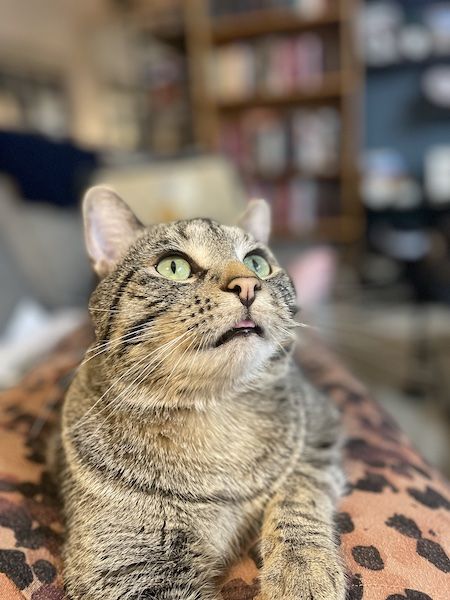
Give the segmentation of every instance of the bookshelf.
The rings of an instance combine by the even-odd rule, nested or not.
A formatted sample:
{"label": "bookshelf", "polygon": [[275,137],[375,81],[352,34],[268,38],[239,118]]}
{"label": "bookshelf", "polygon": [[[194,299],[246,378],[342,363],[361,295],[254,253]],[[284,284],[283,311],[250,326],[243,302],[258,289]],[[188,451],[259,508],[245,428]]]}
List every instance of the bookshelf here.
{"label": "bookshelf", "polygon": [[[363,72],[356,50],[356,28],[358,0],[329,0],[326,11],[306,18],[293,9],[281,8],[282,2],[266,2],[272,8],[254,10],[255,2],[248,2],[250,8],[247,12],[243,1],[238,14],[231,14],[224,2],[222,14],[213,16],[209,0],[191,0],[186,6],[187,47],[190,57],[191,95],[194,111],[196,137],[202,147],[223,152],[236,164],[251,195],[267,196],[274,205],[275,237],[286,240],[322,239],[338,243],[353,243],[364,235],[364,215],[359,198],[358,164],[360,128],[360,94]],[[336,146],[334,165],[325,157],[321,166],[308,167],[291,159],[295,152],[295,119],[310,119],[317,124],[316,116],[323,114],[339,122],[336,142],[324,133],[324,143]],[[261,68],[259,54],[273,54],[280,65],[287,64],[276,56],[289,56],[290,48],[299,48],[303,44],[301,56],[307,55],[306,50],[312,48],[312,56],[320,56],[323,60],[322,70],[314,78],[314,60],[303,64],[306,76],[297,80],[298,86],[277,82],[274,90],[267,82],[246,84],[246,74]],[[254,147],[255,141],[246,139],[252,118],[256,123],[256,137],[268,146],[272,143],[277,164],[280,153],[276,150],[284,145],[288,160],[268,170],[258,168],[258,160],[246,155],[246,149]],[[295,204],[293,217],[282,203]],[[270,167],[270,158],[262,153],[261,162]],[[301,223],[301,206],[305,202],[305,223]],[[286,122],[287,134],[276,122]],[[239,126],[244,130],[243,140],[239,138]]]}
{"label": "bookshelf", "polygon": [[[356,53],[356,28],[358,0],[319,0],[326,8],[316,14],[302,15],[298,8],[303,2],[311,6],[313,0],[245,0],[239,3],[213,0],[191,0],[177,3],[181,11],[173,27],[155,27],[155,18],[145,20],[141,12],[138,22],[185,52],[194,145],[203,150],[223,153],[236,165],[248,190],[248,195],[266,196],[273,204],[275,219],[275,236],[286,240],[321,239],[341,243],[352,243],[363,236],[365,226],[359,196],[358,164],[360,127],[360,94],[363,72]],[[299,148],[305,139],[312,141],[316,162]],[[295,76],[288,72],[283,74],[284,65],[289,64],[289,56],[296,56],[300,64],[295,63]],[[314,142],[320,134],[324,145],[334,150],[334,160]],[[255,73],[261,74],[261,55],[276,65],[268,66],[258,82]],[[329,122],[330,133],[320,125],[321,119]],[[302,203],[305,204],[306,223],[302,223]],[[296,216],[289,215],[292,204]],[[270,156],[271,145],[274,159]]]}
{"label": "bookshelf", "polygon": [[224,101],[216,101],[216,109],[219,111],[235,111],[242,110],[253,107],[275,107],[317,103],[318,104],[325,104],[338,100],[341,95],[341,77],[335,74],[331,74],[326,76],[321,83],[310,87],[304,90],[296,92],[291,92],[277,95],[268,93],[256,93],[250,97],[238,100]]}
{"label": "bookshelf", "polygon": [[317,18],[309,19],[303,19],[285,9],[283,10],[265,9],[262,20],[260,15],[254,11],[243,15],[238,16],[220,17],[214,20],[211,27],[211,35],[213,43],[223,43],[235,40],[273,34],[317,30],[340,25],[340,13],[334,9],[329,10],[326,15]]}

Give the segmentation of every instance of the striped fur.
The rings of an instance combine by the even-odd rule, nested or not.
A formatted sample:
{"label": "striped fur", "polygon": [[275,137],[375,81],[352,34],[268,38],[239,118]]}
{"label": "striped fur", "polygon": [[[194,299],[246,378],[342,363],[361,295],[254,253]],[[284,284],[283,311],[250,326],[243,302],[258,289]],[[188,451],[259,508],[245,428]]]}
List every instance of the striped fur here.
{"label": "striped fur", "polygon": [[[67,590],[72,600],[212,600],[219,597],[220,577],[255,535],[262,534],[261,600],[344,600],[344,573],[335,542],[333,511],[344,481],[339,465],[338,417],[327,401],[308,385],[292,360],[296,300],[291,280],[279,266],[269,249],[240,228],[223,226],[209,220],[197,219],[141,228],[123,256],[110,268],[100,260],[103,276],[89,303],[98,342],[90,349],[69,390],[63,410],[59,451],[52,456],[63,496],[67,533],[64,551],[64,571]],[[241,260],[254,249],[264,252],[274,271],[262,284],[249,310],[225,286],[232,277],[253,275]],[[157,275],[153,265],[166,252],[185,254],[194,266],[194,277],[178,284]],[[238,321],[250,317],[264,329],[264,337],[238,338],[216,348],[215,341]]]}

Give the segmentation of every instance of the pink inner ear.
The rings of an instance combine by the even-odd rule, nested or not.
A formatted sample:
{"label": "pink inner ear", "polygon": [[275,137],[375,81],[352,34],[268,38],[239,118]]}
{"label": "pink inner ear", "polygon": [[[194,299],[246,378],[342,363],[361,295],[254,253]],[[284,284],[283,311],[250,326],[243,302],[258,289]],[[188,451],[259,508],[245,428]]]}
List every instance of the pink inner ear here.
{"label": "pink inner ear", "polygon": [[87,248],[95,269],[101,277],[111,271],[135,239],[138,232],[142,226],[125,202],[109,187],[101,185],[89,189],[85,195],[83,202],[83,210],[85,225],[85,233]]}
{"label": "pink inner ear", "polygon": [[91,232],[92,248],[97,260],[105,260],[115,261],[120,253],[119,232],[116,231],[114,225],[114,221],[106,221],[105,223],[104,215],[97,213],[96,211],[92,211],[90,224]]}
{"label": "pink inner ear", "polygon": [[305,308],[312,307],[317,304],[329,299],[332,287],[334,283],[336,275],[337,263],[336,256],[333,250],[326,248],[318,248],[307,251],[291,263],[289,265],[287,269],[294,282],[300,306]]}

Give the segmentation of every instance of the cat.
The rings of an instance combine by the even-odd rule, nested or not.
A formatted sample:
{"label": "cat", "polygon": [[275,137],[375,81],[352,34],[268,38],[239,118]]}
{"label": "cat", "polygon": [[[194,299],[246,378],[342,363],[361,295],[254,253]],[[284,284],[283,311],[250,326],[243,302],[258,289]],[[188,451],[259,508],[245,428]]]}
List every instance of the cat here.
{"label": "cat", "polygon": [[336,540],[333,510],[346,482],[341,467],[340,421],[337,410],[307,382],[291,357],[295,343],[297,300],[292,282],[267,246],[270,229],[270,209],[263,200],[252,200],[237,226],[223,226],[212,220],[201,218],[143,227],[122,199],[105,185],[89,189],[83,203],[86,245],[95,270],[101,278],[89,305],[96,336],[65,397],[59,432],[48,455],[62,495],[67,533],[63,553],[65,586],[71,600],[212,600],[220,598],[220,582],[229,567],[258,535],[261,539],[260,600],[345,600],[345,575]]}

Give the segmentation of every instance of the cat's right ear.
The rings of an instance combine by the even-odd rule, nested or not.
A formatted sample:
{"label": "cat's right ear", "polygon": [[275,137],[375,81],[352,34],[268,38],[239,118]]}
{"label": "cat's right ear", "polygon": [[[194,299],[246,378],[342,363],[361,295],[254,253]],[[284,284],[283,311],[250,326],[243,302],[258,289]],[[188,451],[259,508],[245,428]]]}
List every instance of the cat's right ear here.
{"label": "cat's right ear", "polygon": [[267,244],[269,239],[271,227],[271,212],[269,204],[264,199],[252,199],[248,204],[246,210],[240,217],[237,224],[240,227],[252,235],[258,241]]}
{"label": "cat's right ear", "polygon": [[114,190],[104,185],[99,185],[89,189],[83,198],[83,213],[86,247],[96,273],[101,277],[109,275],[142,229],[142,225],[130,209]]}

